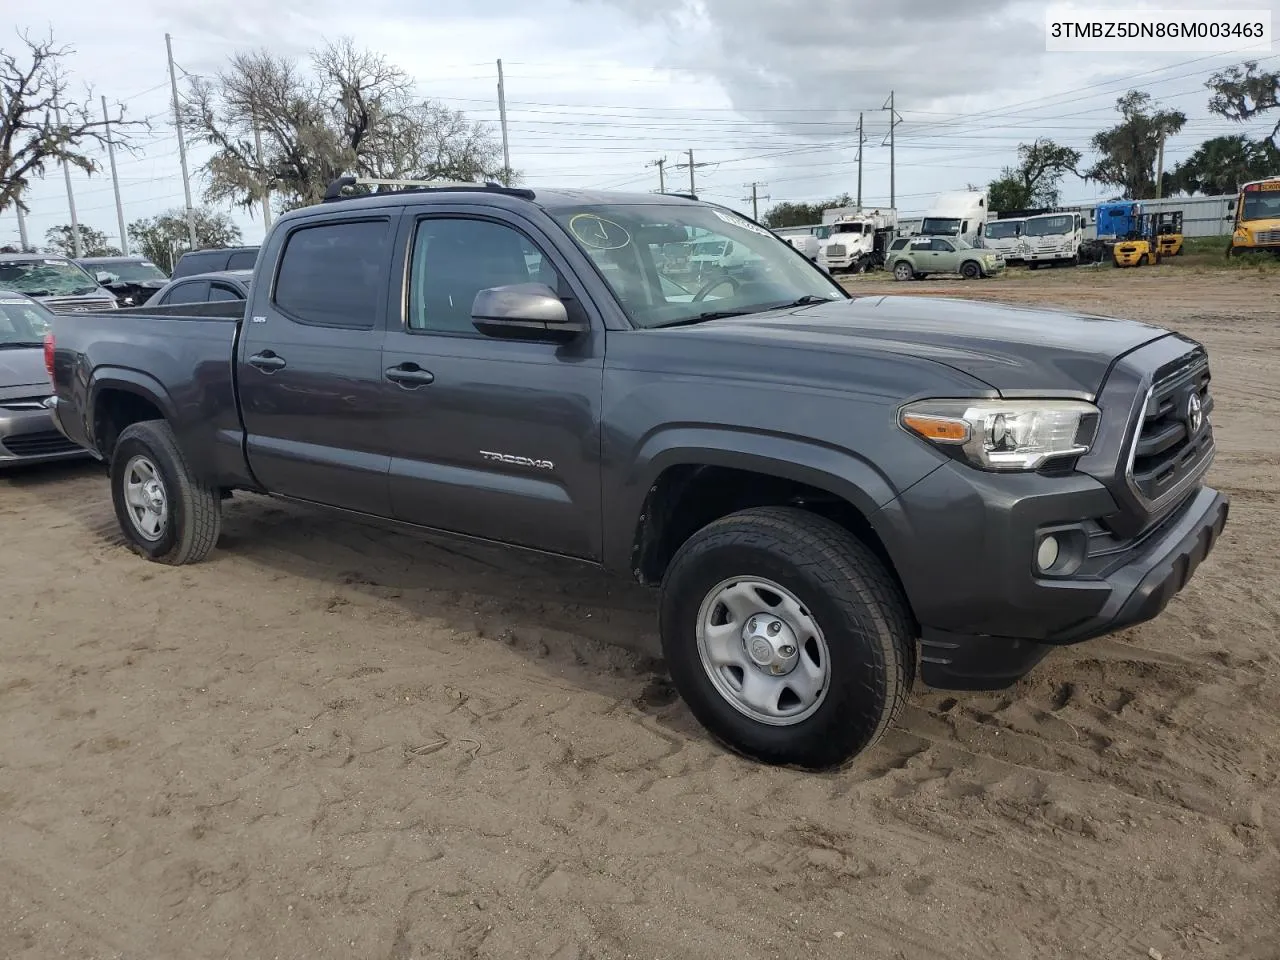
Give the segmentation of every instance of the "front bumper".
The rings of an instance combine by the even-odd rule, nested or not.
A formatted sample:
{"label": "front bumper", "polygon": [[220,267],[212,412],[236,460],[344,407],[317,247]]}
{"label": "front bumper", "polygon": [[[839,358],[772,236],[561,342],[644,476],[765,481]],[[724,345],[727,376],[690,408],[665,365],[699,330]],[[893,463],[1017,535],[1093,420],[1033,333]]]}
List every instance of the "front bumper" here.
{"label": "front bumper", "polygon": [[11,410],[0,407],[0,469],[91,456],[90,452],[72,443],[56,427],[52,413],[49,409]]}
{"label": "front bumper", "polygon": [[[1210,551],[1226,522],[1229,506],[1223,493],[1197,484],[1140,529],[1126,530],[1116,498],[1106,484],[1080,471],[1054,476],[986,473],[958,463],[941,466],[880,510],[875,525],[898,571],[922,634],[922,679],[932,687],[960,690],[1001,689],[1019,680],[1055,646],[1085,641],[1155,618],[1186,583]],[[1075,558],[1064,572],[1044,574],[1036,569],[1036,547],[1047,532],[1060,536],[1064,554]]]}

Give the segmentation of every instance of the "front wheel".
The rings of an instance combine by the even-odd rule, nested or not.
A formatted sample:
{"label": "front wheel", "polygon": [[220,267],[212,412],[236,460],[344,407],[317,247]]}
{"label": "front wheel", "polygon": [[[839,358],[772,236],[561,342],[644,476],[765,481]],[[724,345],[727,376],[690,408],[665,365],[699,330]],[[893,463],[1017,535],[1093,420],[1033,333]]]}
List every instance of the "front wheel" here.
{"label": "front wheel", "polygon": [[908,281],[913,279],[914,275],[914,271],[910,264],[903,262],[898,262],[894,268],[894,276],[897,281]]}
{"label": "front wheel", "polygon": [[967,261],[961,265],[961,274],[964,279],[971,280],[981,278],[981,270],[977,263],[972,261]]}
{"label": "front wheel", "polygon": [[763,762],[821,769],[843,764],[878,740],[894,720],[909,693],[915,671],[915,634],[900,587],[879,559],[859,540],[830,520],[794,507],[747,509],[713,522],[682,544],[663,579],[661,602],[661,640],[673,682],[695,716],[713,735],[739,753]]}
{"label": "front wheel", "polygon": [[131,425],[120,434],[112,454],[110,475],[113,503],[121,530],[132,549],[151,560],[172,565],[193,563],[204,559],[213,548],[220,532],[221,510],[221,492],[204,484],[190,471],[168,423],[161,421],[146,421]]}

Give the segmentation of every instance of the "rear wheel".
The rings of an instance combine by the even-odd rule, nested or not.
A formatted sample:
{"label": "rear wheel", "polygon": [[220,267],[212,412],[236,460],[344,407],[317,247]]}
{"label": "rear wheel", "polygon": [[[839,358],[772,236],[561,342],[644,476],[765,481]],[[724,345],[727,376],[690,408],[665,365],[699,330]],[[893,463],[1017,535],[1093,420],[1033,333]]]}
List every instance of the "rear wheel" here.
{"label": "rear wheel", "polygon": [[121,529],[132,550],[154,561],[174,565],[193,563],[204,559],[213,548],[220,532],[221,495],[218,490],[206,486],[192,473],[183,456],[169,425],[163,421],[146,421],[131,425],[120,434],[112,453],[110,474],[113,503]]}
{"label": "rear wheel", "polygon": [[876,742],[893,721],[909,693],[915,670],[915,633],[899,586],[877,557],[856,538],[830,520],[796,508],[774,507],[745,510],[715,521],[691,537],[677,552],[663,580],[661,603],[661,642],[674,684],[695,716],[713,735],[739,753],[764,762],[821,769],[841,764]]}
{"label": "rear wheel", "polygon": [[895,266],[893,271],[895,279],[899,281],[908,281],[913,279],[914,275],[914,271],[910,264],[904,261],[900,261]]}
{"label": "rear wheel", "polygon": [[982,274],[979,265],[973,261],[967,261],[961,265],[961,274],[964,279],[970,280],[980,278]]}

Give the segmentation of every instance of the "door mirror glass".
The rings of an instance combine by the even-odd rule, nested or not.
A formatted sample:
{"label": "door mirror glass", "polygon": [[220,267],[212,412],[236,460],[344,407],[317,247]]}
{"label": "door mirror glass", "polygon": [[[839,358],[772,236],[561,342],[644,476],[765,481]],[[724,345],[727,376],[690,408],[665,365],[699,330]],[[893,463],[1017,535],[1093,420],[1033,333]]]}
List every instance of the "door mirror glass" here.
{"label": "door mirror glass", "polygon": [[481,333],[498,338],[563,342],[573,339],[586,331],[585,324],[571,321],[565,305],[551,288],[542,283],[523,283],[481,289],[476,295],[471,310],[473,324]]}

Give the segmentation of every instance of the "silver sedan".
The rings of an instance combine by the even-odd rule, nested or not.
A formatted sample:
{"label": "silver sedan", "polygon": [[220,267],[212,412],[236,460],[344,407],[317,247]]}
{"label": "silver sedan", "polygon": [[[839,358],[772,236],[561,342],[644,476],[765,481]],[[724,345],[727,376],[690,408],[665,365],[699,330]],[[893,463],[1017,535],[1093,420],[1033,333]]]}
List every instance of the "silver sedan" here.
{"label": "silver sedan", "polygon": [[16,292],[0,290],[0,471],[12,466],[91,456],[87,451],[68,440],[55,426],[51,412],[52,392],[50,377],[45,362],[43,336],[49,328],[51,315],[47,309],[31,298]]}

